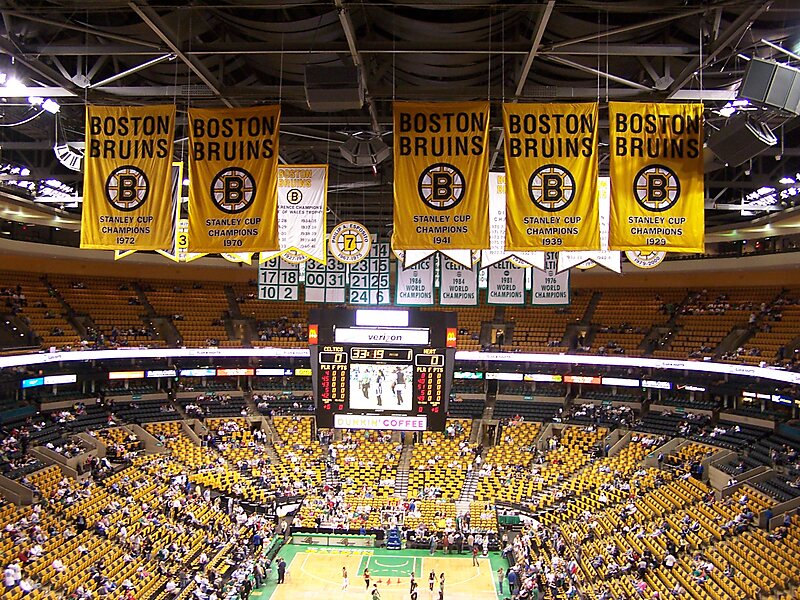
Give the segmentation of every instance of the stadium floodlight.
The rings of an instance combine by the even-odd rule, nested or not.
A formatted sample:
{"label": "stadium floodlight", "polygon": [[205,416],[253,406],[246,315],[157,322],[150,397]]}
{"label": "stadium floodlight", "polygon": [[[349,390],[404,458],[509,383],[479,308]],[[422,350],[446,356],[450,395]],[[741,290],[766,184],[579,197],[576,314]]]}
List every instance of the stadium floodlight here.
{"label": "stadium floodlight", "polygon": [[42,104],[42,108],[46,111],[52,114],[57,114],[60,110],[60,106],[57,102],[49,98],[44,100]]}

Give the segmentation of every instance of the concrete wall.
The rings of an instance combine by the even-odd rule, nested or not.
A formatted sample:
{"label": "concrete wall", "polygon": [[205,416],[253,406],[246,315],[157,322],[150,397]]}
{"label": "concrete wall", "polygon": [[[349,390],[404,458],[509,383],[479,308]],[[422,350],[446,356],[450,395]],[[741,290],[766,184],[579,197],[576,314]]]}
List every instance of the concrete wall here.
{"label": "concrete wall", "polygon": [[[665,412],[675,412],[676,406],[671,405],[657,404],[651,404],[650,411],[662,413]],[[703,415],[711,417],[713,415],[713,411],[709,410],[696,409],[692,408],[686,408],[684,413],[691,414]]]}
{"label": "concrete wall", "polygon": [[[611,447],[608,453],[608,456],[612,457],[617,455],[624,448],[629,444],[633,433],[629,431],[621,435],[618,429],[604,439],[604,447],[610,442]],[[613,440],[615,436],[617,439]]]}
{"label": "concrete wall", "polygon": [[720,412],[719,416],[719,420],[722,421],[739,424],[746,424],[767,429],[774,430],[776,425],[774,421],[767,419],[763,419],[735,414],[728,412]]}
{"label": "concrete wall", "polygon": [[195,426],[202,432],[203,430],[207,431],[207,428],[198,420],[192,419],[187,422],[186,420],[181,421],[181,426],[182,432],[190,438],[193,442],[195,444],[199,446],[202,444],[201,437],[196,433]]}
{"label": "concrete wall", "polygon": [[800,507],[800,497],[796,497],[786,502],[780,503],[772,507],[771,510],[773,515],[767,524],[767,518],[766,511],[759,512],[759,526],[768,528],[769,529],[782,525],[783,517],[784,513],[794,511]]}
{"label": "concrete wall", "polygon": [[[654,448],[644,459],[644,464],[649,467],[657,467],[658,463],[657,458],[660,453],[662,453],[666,456],[673,454],[677,449],[680,446],[685,443],[686,439],[678,437],[679,438],[674,438],[668,441],[659,447]],[[653,434],[637,432],[641,437],[643,435],[648,436]]]}
{"label": "concrete wall", "polygon": [[722,498],[736,495],[739,490],[746,484],[752,484],[772,478],[775,473],[773,470],[765,466],[760,466],[746,472],[737,478],[737,483],[731,486],[726,487],[720,491],[720,496]]}
{"label": "concrete wall", "polygon": [[[499,400],[512,401],[530,403],[538,403],[565,404],[565,398],[561,397],[557,397],[539,396],[533,395],[531,399],[525,399],[521,396],[508,394],[497,394],[496,399]],[[484,396],[480,395],[477,397],[481,398]]]}
{"label": "concrete wall", "polygon": [[[580,397],[576,397],[573,402],[573,404],[587,404],[600,405],[607,402],[603,400],[584,398]],[[641,402],[634,402],[612,401],[610,406],[626,406],[634,410],[641,410]]]}
{"label": "concrete wall", "polygon": [[29,505],[33,503],[33,491],[16,481],[1,475],[0,476],[0,496],[17,505]]}
{"label": "concrete wall", "polygon": [[80,476],[77,470],[67,464],[67,459],[61,455],[49,449],[42,446],[38,446],[31,449],[29,453],[40,460],[46,465],[57,465],[65,477],[76,479]]}
{"label": "concrete wall", "polygon": [[726,462],[733,456],[736,456],[737,453],[730,450],[722,450],[715,454],[707,467],[705,472],[707,473],[709,478],[708,482],[711,487],[719,491],[724,490],[728,485],[728,481],[732,477],[717,467],[716,464]]}
{"label": "concrete wall", "polygon": [[135,435],[143,443],[145,452],[147,454],[166,454],[170,451],[154,436],[140,426],[135,424],[132,424],[125,427]]}

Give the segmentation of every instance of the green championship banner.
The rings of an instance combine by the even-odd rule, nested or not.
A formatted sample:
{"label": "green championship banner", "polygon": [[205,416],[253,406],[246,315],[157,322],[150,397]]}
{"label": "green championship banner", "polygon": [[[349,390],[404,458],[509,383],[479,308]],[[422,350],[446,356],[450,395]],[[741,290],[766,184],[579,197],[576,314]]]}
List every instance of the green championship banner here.
{"label": "green championship banner", "polygon": [[280,106],[262,106],[238,109],[189,109],[190,158],[189,163],[189,249],[193,252],[222,253],[248,253],[280,249],[277,222],[277,176]]}
{"label": "green championship banner", "polygon": [[598,163],[597,158],[598,134],[598,103],[554,104],[503,104],[504,141],[507,209],[505,250],[512,251],[600,250],[600,242],[597,197]]}
{"label": "green championship banner", "polygon": [[611,101],[609,105],[610,125],[610,152],[611,206],[609,240],[609,250],[631,250],[685,252],[704,252],[703,104],[620,103]]}
{"label": "green championship banner", "polygon": [[437,103],[394,102],[394,233],[392,246],[394,250],[489,249],[488,190],[488,152],[489,102]]}
{"label": "green championship banner", "polygon": [[86,106],[84,190],[80,247],[91,249],[126,250],[156,250],[170,247],[173,239],[174,215],[177,207],[171,189],[171,174],[176,108],[172,106],[156,105],[141,107]]}

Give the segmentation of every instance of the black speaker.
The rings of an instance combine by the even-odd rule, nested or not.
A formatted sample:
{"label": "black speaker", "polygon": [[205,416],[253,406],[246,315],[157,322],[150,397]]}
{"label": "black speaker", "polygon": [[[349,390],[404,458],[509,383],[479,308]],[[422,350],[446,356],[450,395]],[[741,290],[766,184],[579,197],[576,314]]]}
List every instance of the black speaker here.
{"label": "black speaker", "polygon": [[308,107],[311,111],[330,112],[362,108],[364,100],[364,94],[361,84],[359,70],[354,66],[329,66],[307,65],[305,69],[305,88]]}
{"label": "black speaker", "polygon": [[750,60],[737,96],[746,99],[752,102],[787,111],[796,114],[800,114],[800,71],[792,67],[775,62],[754,58]]}
{"label": "black speaker", "polygon": [[767,149],[777,144],[777,138],[772,132],[767,125],[759,122],[753,121],[744,116],[730,118],[723,128],[711,134],[707,142],[707,147],[724,163],[729,166],[737,166],[756,156]]}

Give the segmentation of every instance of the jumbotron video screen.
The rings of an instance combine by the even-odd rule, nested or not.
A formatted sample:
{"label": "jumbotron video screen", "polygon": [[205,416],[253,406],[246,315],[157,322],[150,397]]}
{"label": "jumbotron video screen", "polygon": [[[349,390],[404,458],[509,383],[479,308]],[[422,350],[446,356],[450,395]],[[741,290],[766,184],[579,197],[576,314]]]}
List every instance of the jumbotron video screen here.
{"label": "jumbotron video screen", "polygon": [[312,375],[318,428],[380,429],[416,431],[444,429],[453,374],[457,327],[457,313],[388,308],[384,309],[313,309],[309,315],[309,347],[311,351]]}

